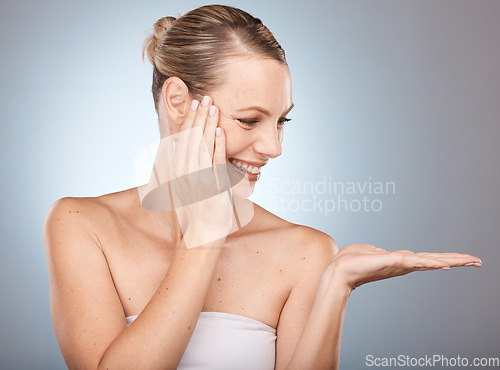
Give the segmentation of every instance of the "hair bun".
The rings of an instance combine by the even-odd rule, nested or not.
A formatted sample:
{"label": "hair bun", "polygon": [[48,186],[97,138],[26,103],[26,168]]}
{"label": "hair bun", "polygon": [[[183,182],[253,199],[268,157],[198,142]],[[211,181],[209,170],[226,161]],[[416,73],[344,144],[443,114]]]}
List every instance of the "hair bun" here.
{"label": "hair bun", "polygon": [[151,63],[155,67],[155,59],[156,49],[161,42],[164,35],[168,30],[172,24],[176,21],[176,17],[169,16],[158,19],[154,25],[154,30],[153,34],[146,38],[143,47],[143,60],[145,54]]}

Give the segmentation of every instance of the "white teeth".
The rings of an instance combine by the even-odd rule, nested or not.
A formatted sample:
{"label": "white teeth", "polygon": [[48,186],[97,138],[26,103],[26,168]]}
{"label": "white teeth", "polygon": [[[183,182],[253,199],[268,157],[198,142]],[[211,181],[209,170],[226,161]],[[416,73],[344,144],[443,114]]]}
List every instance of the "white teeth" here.
{"label": "white teeth", "polygon": [[231,163],[235,165],[238,168],[244,171],[248,172],[252,174],[256,174],[260,173],[260,168],[255,166],[240,162],[231,158],[232,159],[229,159]]}
{"label": "white teeth", "polygon": [[238,161],[234,161],[236,162],[232,162],[234,163],[236,167],[245,171],[247,170],[247,165],[242,163]]}
{"label": "white teeth", "polygon": [[256,167],[253,167],[252,165],[251,169],[249,168],[248,167],[247,171],[253,173],[251,174],[256,174],[260,173],[260,169]]}

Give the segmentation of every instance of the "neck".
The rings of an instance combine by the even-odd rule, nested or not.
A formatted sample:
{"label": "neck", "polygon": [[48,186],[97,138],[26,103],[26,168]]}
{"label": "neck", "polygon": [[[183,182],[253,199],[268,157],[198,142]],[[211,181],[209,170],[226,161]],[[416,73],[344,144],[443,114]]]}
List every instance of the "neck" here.
{"label": "neck", "polygon": [[[165,240],[167,246],[176,247],[182,238],[182,231],[177,218],[175,211],[169,207],[170,199],[166,204],[160,199],[156,199],[156,209],[152,209],[151,205],[143,203],[144,195],[148,194],[151,188],[151,184],[150,183],[137,187],[137,207],[139,210],[141,216],[148,228],[154,230],[158,237]],[[166,208],[160,209],[163,205]]]}

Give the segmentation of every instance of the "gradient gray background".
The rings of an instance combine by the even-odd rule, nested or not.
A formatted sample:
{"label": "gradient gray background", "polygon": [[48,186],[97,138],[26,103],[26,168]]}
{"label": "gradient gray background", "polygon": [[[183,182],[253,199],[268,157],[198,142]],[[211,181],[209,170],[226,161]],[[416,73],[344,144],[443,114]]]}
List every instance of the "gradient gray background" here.
{"label": "gradient gray background", "polygon": [[[261,18],[285,49],[292,75],[295,108],[285,134],[283,155],[265,167],[253,199],[285,219],[317,228],[333,236],[340,246],[356,242],[370,243],[383,248],[422,251],[459,251],[476,255],[483,259],[484,267],[420,273],[363,286],[353,293],[347,308],[341,352],[341,369],[363,368],[366,354],[384,357],[397,355],[500,356],[499,281],[499,151],[497,142],[500,137],[500,2],[496,1],[234,1],[226,4],[240,7]],[[0,4],[1,69],[1,185],[2,195],[0,281],[0,369],[65,369],[50,320],[48,280],[41,229],[47,209],[56,199],[66,196],[95,196],[137,186],[133,160],[139,151],[157,138],[158,130],[150,91],[151,67],[141,61],[141,45],[158,17],[185,13],[203,1],[98,1],[74,2],[50,0],[44,2],[7,0]],[[380,196],[384,208],[379,212],[334,212],[326,216],[320,212],[291,210],[274,204],[273,183],[319,181],[325,176],[333,181],[394,181],[397,193]],[[284,203],[307,198],[307,194],[283,194]],[[321,195],[324,200],[337,195]]]}

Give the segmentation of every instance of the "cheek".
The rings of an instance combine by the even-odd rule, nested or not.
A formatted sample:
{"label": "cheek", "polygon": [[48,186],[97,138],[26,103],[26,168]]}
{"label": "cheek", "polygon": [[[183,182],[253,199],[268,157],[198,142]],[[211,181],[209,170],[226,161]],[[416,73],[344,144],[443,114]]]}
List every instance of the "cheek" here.
{"label": "cheek", "polygon": [[219,125],[224,131],[226,139],[226,154],[228,157],[244,148],[248,143],[248,137],[245,136],[245,130],[241,129],[238,125],[230,120],[220,119]]}

